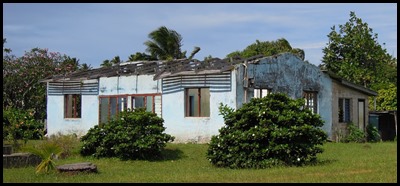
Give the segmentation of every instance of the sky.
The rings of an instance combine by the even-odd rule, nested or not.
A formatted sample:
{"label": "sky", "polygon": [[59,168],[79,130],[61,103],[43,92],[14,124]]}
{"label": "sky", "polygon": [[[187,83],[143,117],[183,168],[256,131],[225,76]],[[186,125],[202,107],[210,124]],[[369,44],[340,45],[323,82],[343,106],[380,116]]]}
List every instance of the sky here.
{"label": "sky", "polygon": [[145,41],[149,40],[148,34],[162,26],[177,32],[183,37],[181,51],[187,51],[188,57],[196,46],[202,48],[193,58],[201,60],[208,56],[224,59],[230,52],[241,51],[257,41],[275,41],[281,38],[286,39],[293,48],[299,48],[304,50],[306,60],[315,65],[321,64],[323,53],[322,49],[326,47],[329,40],[328,35],[334,25],[337,32],[339,25],[343,25],[349,21],[351,11],[372,29],[373,33],[378,34],[378,41],[387,52],[397,59],[397,3],[3,3],[3,36],[7,42],[3,47],[12,49],[12,54],[20,57],[34,48],[46,49],[79,59],[80,64],[85,63],[97,69],[103,61],[119,56],[122,61],[128,61],[129,56],[138,52],[146,52]]}

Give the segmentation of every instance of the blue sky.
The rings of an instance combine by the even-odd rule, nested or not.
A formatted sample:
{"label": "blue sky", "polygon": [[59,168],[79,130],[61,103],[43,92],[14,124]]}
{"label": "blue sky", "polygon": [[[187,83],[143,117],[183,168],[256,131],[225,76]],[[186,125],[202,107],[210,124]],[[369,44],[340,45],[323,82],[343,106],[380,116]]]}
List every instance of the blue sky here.
{"label": "blue sky", "polygon": [[196,45],[202,49],[193,57],[202,60],[207,56],[222,58],[233,51],[242,50],[257,40],[264,41],[274,41],[280,38],[287,39],[293,48],[302,48],[305,52],[305,60],[316,65],[320,64],[323,54],[322,50],[326,45],[331,27],[345,24],[350,18],[350,11],[354,11],[357,17],[362,19],[378,36],[378,41],[387,51],[391,55],[397,58],[397,3],[241,3],[97,3],[3,3],[3,38],[7,39],[6,48],[11,48],[13,54],[19,57],[34,48],[46,48],[52,52],[59,52],[78,59],[80,63],[86,63],[97,69],[104,60],[120,56],[121,60],[127,61],[129,55],[139,52],[145,52],[146,47],[143,43],[149,39],[148,34],[161,26],[177,31],[183,38],[182,50],[186,50],[188,57]]}

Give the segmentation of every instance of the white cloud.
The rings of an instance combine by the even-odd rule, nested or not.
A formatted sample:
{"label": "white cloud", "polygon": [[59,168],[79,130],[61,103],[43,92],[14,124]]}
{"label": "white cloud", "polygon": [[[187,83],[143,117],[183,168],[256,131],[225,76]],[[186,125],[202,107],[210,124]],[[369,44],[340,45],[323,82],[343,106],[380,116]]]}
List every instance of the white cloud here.
{"label": "white cloud", "polygon": [[257,39],[263,41],[270,41],[282,38],[286,38],[293,47],[305,50],[307,59],[312,63],[318,63],[322,57],[322,50],[328,41],[327,35],[332,25],[345,24],[349,19],[349,11],[355,11],[357,16],[363,19],[378,34],[380,43],[386,43],[387,52],[397,54],[397,8],[396,4],[378,3],[317,3],[174,3],[88,3],[46,4],[5,3],[3,7],[3,37],[7,38],[6,46],[10,48],[17,54],[20,49],[31,50],[33,46],[66,53],[96,67],[104,60],[119,55],[122,59],[126,59],[128,55],[137,52],[144,52],[145,47],[143,43],[147,38],[148,33],[162,25],[175,30],[183,36],[183,50],[192,51],[194,46],[200,46],[201,50],[196,56],[199,60],[209,55],[222,58],[236,50],[242,50]]}

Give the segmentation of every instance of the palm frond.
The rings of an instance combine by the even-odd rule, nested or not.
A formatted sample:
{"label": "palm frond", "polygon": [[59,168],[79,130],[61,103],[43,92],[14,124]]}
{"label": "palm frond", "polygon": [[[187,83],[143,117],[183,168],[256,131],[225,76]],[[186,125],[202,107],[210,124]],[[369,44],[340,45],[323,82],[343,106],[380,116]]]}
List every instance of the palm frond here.
{"label": "palm frond", "polygon": [[147,47],[146,51],[150,53],[151,53],[152,56],[157,56],[158,59],[176,58],[181,58],[183,54],[181,51],[182,41],[182,36],[177,32],[173,30],[171,30],[164,26],[162,26],[148,34],[149,40],[144,43]]}
{"label": "palm frond", "polygon": [[24,150],[40,157],[42,161],[36,166],[36,173],[43,172],[43,171],[47,173],[50,171],[55,169],[55,163],[54,158],[60,156],[62,152],[63,152],[61,147],[54,143],[50,143],[46,141],[45,141],[36,146],[32,147],[28,147],[24,148]]}

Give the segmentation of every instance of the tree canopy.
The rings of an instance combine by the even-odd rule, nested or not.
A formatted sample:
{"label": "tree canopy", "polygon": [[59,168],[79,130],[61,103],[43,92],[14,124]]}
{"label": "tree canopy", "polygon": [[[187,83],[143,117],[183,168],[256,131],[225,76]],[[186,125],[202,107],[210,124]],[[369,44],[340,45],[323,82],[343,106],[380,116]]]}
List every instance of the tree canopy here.
{"label": "tree canopy", "polygon": [[12,54],[12,50],[4,47],[7,39],[3,38],[3,109],[13,108],[23,110],[27,110],[31,109],[34,111],[35,119],[44,120],[46,113],[46,84],[39,81],[53,75],[60,74],[64,74],[79,70],[91,68],[85,63],[81,65],[78,59],[55,52],[51,52],[46,49],[34,48],[27,52],[23,56],[19,57]]}
{"label": "tree canopy", "polygon": [[303,60],[305,59],[305,55],[304,50],[297,48],[292,48],[290,44],[286,39],[282,38],[279,39],[275,41],[264,41],[262,42],[258,40],[254,43],[246,47],[244,50],[240,51],[235,51],[227,55],[228,58],[238,56],[244,58],[248,58],[257,55],[261,54],[265,56],[270,56],[285,52],[291,52],[295,54],[301,58]]}
{"label": "tree canopy", "polygon": [[[331,27],[331,31],[328,35],[329,41],[323,51],[324,55],[320,67],[323,69],[329,70],[347,80],[379,92],[382,89],[387,89],[392,84],[397,86],[397,59],[388,54],[385,48],[380,45],[378,41],[378,33],[373,33],[373,29],[369,27],[367,23],[363,22],[361,18],[358,18],[354,12],[350,12],[350,20],[343,25],[339,25],[339,30],[337,31],[335,26]],[[397,94],[385,94],[387,95],[386,99],[389,100],[397,99]],[[379,105],[384,103],[378,101],[377,104],[380,109],[386,110],[389,107],[379,106]]]}

